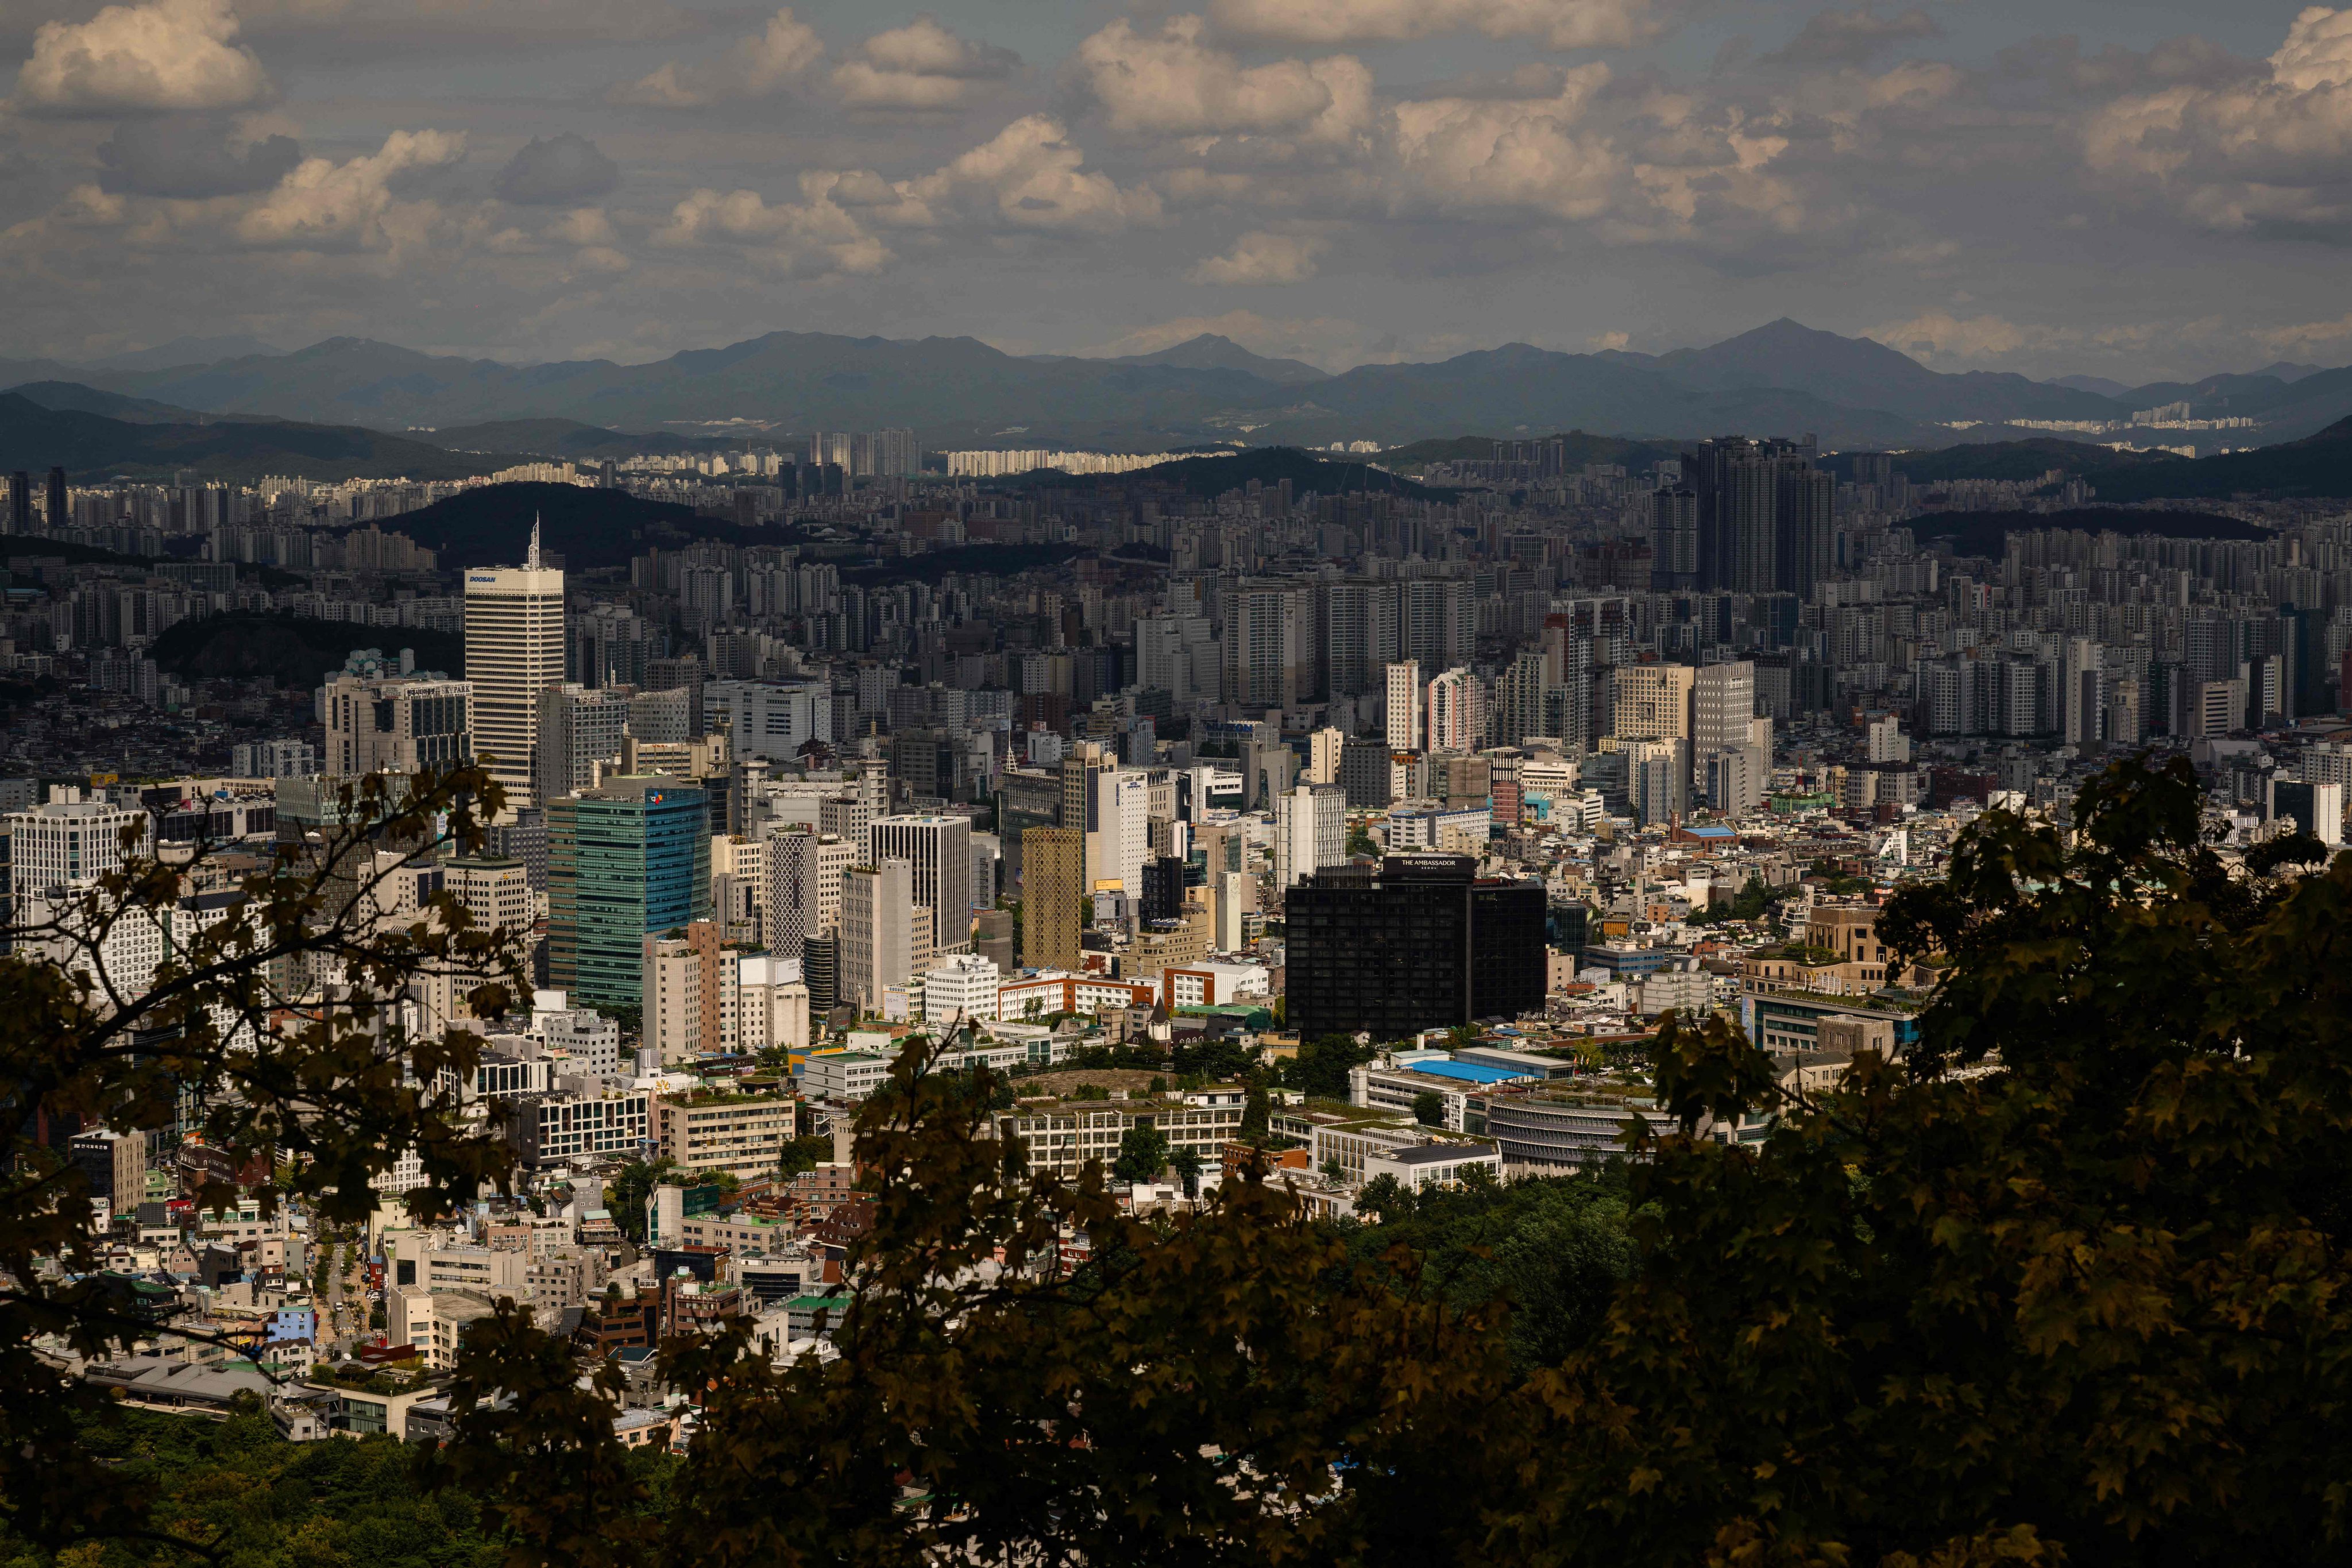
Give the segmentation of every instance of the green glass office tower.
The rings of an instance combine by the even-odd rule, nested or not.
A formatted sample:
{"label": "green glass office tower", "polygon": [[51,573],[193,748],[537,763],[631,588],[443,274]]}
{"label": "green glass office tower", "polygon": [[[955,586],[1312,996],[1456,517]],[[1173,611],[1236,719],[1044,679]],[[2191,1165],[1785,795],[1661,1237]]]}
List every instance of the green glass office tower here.
{"label": "green glass office tower", "polygon": [[642,939],[648,932],[664,931],[709,917],[709,845],[706,795],[694,784],[662,775],[610,777],[599,787],[548,802],[549,866],[549,979],[578,1005],[635,1006],[641,1003]]}

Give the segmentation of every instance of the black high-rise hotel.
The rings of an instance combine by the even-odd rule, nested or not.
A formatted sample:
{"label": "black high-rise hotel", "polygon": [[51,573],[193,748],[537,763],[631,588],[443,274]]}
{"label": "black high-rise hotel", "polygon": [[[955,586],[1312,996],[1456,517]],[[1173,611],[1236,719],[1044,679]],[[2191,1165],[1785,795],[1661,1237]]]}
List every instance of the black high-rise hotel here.
{"label": "black high-rise hotel", "polygon": [[1361,864],[1326,868],[1292,887],[1285,899],[1286,1020],[1302,1039],[1366,1031],[1378,1042],[1409,1038],[1419,1030],[1447,1027],[1487,1017],[1509,1018],[1540,1009],[1546,991],[1545,891],[1538,880],[1477,879],[1472,858],[1423,853],[1389,857],[1378,869]]}

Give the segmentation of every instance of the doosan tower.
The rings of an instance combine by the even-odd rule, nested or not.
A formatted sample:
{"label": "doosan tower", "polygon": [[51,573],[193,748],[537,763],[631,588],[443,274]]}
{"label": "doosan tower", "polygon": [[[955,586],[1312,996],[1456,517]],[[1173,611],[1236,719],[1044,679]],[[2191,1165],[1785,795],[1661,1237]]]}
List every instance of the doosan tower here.
{"label": "doosan tower", "polygon": [[563,680],[565,670],[565,605],[563,572],[542,565],[539,521],[535,517],[526,560],[521,568],[470,568],[466,574],[466,675],[473,687],[475,709],[474,737],[477,755],[488,757],[488,770],[505,786],[508,814],[539,805],[534,794],[539,694]]}

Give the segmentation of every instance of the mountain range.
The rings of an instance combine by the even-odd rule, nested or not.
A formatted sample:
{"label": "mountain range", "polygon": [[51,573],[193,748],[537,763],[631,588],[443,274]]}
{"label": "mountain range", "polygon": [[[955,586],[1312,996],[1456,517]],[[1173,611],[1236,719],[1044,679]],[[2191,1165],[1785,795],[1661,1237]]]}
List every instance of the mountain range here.
{"label": "mountain range", "polygon": [[0,384],[52,403],[63,383],[126,401],[80,411],[150,424],[267,418],[351,424],[419,442],[471,448],[491,442],[570,455],[605,455],[659,433],[682,447],[803,437],[812,430],[913,426],[929,447],[1076,446],[1150,450],[1237,441],[1319,446],[1341,439],[1400,443],[1472,432],[1504,437],[1565,429],[1654,437],[1816,433],[1826,446],[1853,448],[1945,447],[2027,434],[2011,420],[2127,420],[2137,411],[2186,400],[2195,416],[2247,416],[2258,429],[2141,438],[2237,446],[2295,440],[2352,413],[2352,369],[2278,364],[2259,372],[2128,388],[2084,376],[2048,382],[1998,372],[1937,373],[1887,346],[1779,321],[1706,348],[1654,355],[1618,351],[1571,354],[1515,343],[1426,363],[1368,364],[1333,374],[1207,334],[1152,353],[1108,358],[1011,355],[970,337],[907,340],[782,331],[634,366],[600,360],[521,364],[429,354],[367,339],[334,338],[287,353],[261,345],[205,358],[215,340],[187,340],[187,363],[156,365],[171,347],[99,364],[0,359]]}

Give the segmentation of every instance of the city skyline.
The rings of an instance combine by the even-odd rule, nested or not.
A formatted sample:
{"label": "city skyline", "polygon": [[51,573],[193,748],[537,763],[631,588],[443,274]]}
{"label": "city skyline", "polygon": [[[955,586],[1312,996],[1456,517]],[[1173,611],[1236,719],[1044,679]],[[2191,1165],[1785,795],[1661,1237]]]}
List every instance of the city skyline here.
{"label": "city skyline", "polygon": [[635,363],[779,330],[975,336],[1013,353],[1147,353],[1207,331],[1328,370],[1526,342],[1558,350],[1661,352],[1711,342],[1780,315],[1887,343],[1938,369],[2094,374],[2126,382],[2352,358],[2352,324],[2330,289],[2347,234],[2340,173],[2352,136],[2352,11],[2264,4],[2218,16],[2183,6],[1687,6],[1647,0],[1535,0],[1510,6],[1216,0],[1195,9],[952,5],[916,11],[614,6],[594,0],[449,8],[399,1],[159,0],[10,8],[0,18],[0,57],[16,68],[0,115],[7,287],[25,307],[0,353],[86,362],[195,338],[224,353],[350,335],[512,361],[603,356]]}

